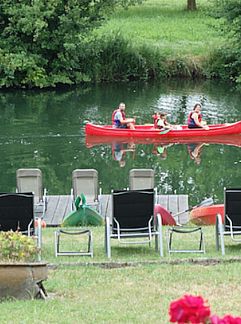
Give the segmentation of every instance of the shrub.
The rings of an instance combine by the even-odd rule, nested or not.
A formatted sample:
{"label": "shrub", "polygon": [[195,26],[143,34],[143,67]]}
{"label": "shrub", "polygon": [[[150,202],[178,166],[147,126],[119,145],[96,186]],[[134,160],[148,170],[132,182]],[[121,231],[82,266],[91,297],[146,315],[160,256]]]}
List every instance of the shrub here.
{"label": "shrub", "polygon": [[206,69],[207,75],[210,78],[217,78],[224,79],[222,80],[228,79],[232,81],[238,81],[238,79],[241,75],[241,61],[239,53],[234,48],[230,48],[224,47],[213,52],[211,55]]}
{"label": "shrub", "polygon": [[26,236],[19,232],[8,231],[6,232],[0,232],[0,257],[1,261],[16,261],[14,262],[21,261],[33,261],[35,258],[37,254],[38,250],[35,243],[34,238]]}

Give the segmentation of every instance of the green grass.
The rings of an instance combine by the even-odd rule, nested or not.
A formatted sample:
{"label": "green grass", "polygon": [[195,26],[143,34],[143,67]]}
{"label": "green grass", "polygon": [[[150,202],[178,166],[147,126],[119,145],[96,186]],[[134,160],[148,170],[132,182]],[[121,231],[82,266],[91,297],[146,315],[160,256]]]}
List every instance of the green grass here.
{"label": "green grass", "polygon": [[[159,254],[155,251],[154,244],[150,249],[148,245],[131,245],[119,244],[117,240],[112,240],[112,255],[111,262],[123,263],[124,262],[134,263],[145,262],[158,262],[162,261],[167,262],[175,260],[186,260],[187,258],[204,259],[216,258],[224,260],[238,256],[238,252],[241,247],[241,244],[234,244],[227,236],[224,241],[227,242],[226,250],[226,254],[223,258],[220,251],[216,251],[215,238],[215,230],[214,226],[207,226],[203,228],[205,238],[206,254],[191,254],[181,253],[168,255],[166,247],[166,230],[164,226],[163,232],[164,258],[160,258]],[[79,256],[62,256],[55,259],[54,252],[54,228],[48,228],[43,230],[43,259],[51,263],[78,262],[95,262],[100,263],[109,261],[106,256],[104,246],[104,228],[102,226],[91,228],[93,234],[94,248],[94,258]],[[198,237],[195,233],[190,236],[175,234],[173,242],[173,248],[198,248]],[[76,246],[78,246],[76,242],[77,238],[72,236],[64,236],[63,247],[75,249]]]}
{"label": "green grass", "polygon": [[209,0],[202,0],[198,1],[198,10],[194,12],[189,12],[186,10],[187,0],[146,0],[140,5],[132,7],[127,10],[121,9],[114,13],[104,26],[97,32],[105,35],[118,32],[131,42],[134,46],[139,47],[146,45],[149,47],[159,49],[165,55],[172,57],[182,56],[199,57],[206,57],[211,51],[219,46],[222,40],[220,35],[215,27],[217,22],[211,17],[208,14],[211,9]]}
{"label": "green grass", "polygon": [[[106,258],[104,248],[104,227],[92,228],[94,240],[94,258],[86,257],[54,257],[54,229],[48,228],[43,231],[43,258],[50,263],[49,278],[45,283],[45,287],[50,297],[45,301],[38,300],[26,301],[5,301],[0,304],[1,323],[143,323],[148,322],[164,324],[168,322],[168,308],[171,301],[180,297],[184,294],[202,295],[209,303],[213,312],[221,316],[228,313],[238,316],[240,312],[240,299],[241,289],[239,284],[241,267],[240,258],[241,245],[232,243],[227,239],[226,255],[222,257],[220,252],[215,251],[215,242],[214,227],[204,227],[206,246],[206,255],[192,254],[176,254],[168,256],[165,249],[165,257],[161,259],[152,247],[119,247],[117,242],[113,241],[113,257],[111,261]],[[174,239],[178,244],[184,241],[189,244],[182,235]]]}

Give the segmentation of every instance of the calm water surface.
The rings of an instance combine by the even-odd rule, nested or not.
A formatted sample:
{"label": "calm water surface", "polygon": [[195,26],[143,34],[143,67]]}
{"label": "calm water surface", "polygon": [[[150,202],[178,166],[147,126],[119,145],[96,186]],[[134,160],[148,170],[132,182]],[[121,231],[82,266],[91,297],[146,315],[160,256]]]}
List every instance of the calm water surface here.
{"label": "calm water surface", "polygon": [[171,81],[155,84],[138,83],[126,84],[109,84],[77,88],[70,90],[41,91],[22,91],[0,92],[0,173],[0,191],[15,191],[16,183],[15,173],[17,168],[26,167],[39,167],[43,172],[45,186],[50,194],[69,194],[71,187],[71,173],[76,168],[94,168],[98,170],[101,183],[104,193],[110,192],[111,188],[119,189],[128,186],[128,173],[131,168],[155,168],[156,183],[161,193],[190,194],[190,204],[194,204],[209,196],[213,197],[216,202],[223,202],[223,186],[241,187],[241,148],[233,145],[213,144],[206,144],[201,147],[199,156],[192,158],[190,154],[197,144],[173,144],[164,148],[156,144],[140,144],[132,143],[121,145],[117,143],[96,144],[88,141],[87,145],[83,126],[85,120],[102,123],[110,123],[113,109],[122,101],[127,105],[127,116],[137,116],[137,123],[148,123],[152,122],[151,116],[155,110],[164,110],[170,114],[169,119],[171,123],[186,123],[188,113],[197,101],[202,103],[204,118],[210,123],[234,122],[241,119],[241,94],[237,92],[228,84],[219,84],[215,82],[198,82]]}

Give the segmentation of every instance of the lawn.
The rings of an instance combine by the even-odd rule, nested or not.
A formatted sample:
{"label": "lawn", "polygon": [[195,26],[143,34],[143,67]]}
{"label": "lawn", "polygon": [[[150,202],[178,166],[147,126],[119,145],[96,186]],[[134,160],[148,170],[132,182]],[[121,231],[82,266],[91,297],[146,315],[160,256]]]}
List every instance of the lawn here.
{"label": "lawn", "polygon": [[[171,301],[180,297],[186,293],[190,294],[201,295],[208,300],[213,313],[221,315],[227,314],[240,315],[240,300],[241,288],[239,284],[241,267],[240,258],[241,245],[229,241],[224,258],[215,248],[215,234],[214,227],[204,227],[206,246],[206,255],[192,254],[175,254],[168,256],[165,248],[165,256],[161,259],[153,248],[146,246],[119,247],[117,242],[113,243],[112,256],[111,261],[107,260],[104,249],[104,227],[92,228],[94,240],[94,258],[86,257],[54,257],[54,228],[48,228],[43,230],[43,258],[50,264],[49,278],[45,284],[45,288],[49,294],[49,299],[45,301],[36,300],[28,301],[5,301],[0,304],[1,323],[131,323],[141,323],[150,322],[163,324],[168,323],[168,307]],[[181,237],[176,238],[178,244],[191,244],[192,240]]]}
{"label": "lawn", "polygon": [[198,10],[194,12],[189,12],[186,10],[187,0],[146,0],[140,5],[128,8],[128,10],[120,9],[114,13],[111,17],[102,27],[98,33],[106,34],[115,33],[119,33],[129,40],[137,47],[145,45],[149,47],[160,49],[163,54],[173,57],[183,56],[198,57],[206,57],[215,48],[219,47],[222,41],[222,38],[218,30],[217,21],[208,14],[212,11],[211,2],[207,0],[200,0],[197,2],[198,6]]}

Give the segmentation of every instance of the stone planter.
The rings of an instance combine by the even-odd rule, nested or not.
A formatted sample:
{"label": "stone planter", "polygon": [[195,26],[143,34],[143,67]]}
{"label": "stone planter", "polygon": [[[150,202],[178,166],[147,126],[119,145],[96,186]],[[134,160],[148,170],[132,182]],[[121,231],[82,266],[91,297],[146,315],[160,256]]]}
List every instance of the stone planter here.
{"label": "stone planter", "polygon": [[31,263],[0,263],[0,299],[9,298],[24,299],[43,298],[45,299],[47,295],[43,286],[42,281],[47,279],[47,263],[41,262]]}

